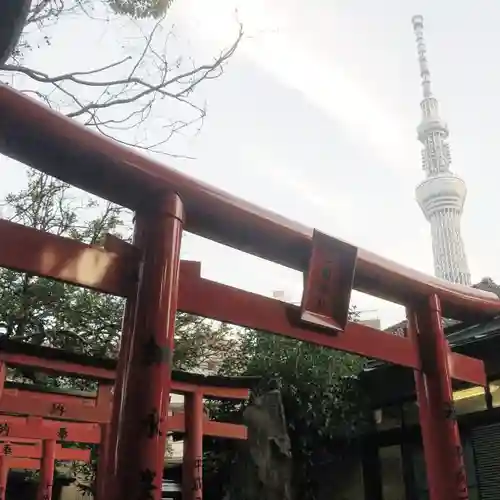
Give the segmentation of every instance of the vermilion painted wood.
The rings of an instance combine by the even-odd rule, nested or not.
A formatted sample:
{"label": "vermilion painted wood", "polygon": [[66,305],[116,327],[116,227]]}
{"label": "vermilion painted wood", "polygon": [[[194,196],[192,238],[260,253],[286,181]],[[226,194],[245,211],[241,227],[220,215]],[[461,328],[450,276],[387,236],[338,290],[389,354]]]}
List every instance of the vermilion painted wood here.
{"label": "vermilion painted wood", "polygon": [[116,443],[112,443],[111,453],[116,455],[116,479],[113,493],[117,499],[151,497],[155,500],[160,499],[165,457],[166,433],[160,430],[166,426],[172,386],[172,366],[174,350],[174,338],[180,268],[180,249],[183,229],[184,211],[183,205],[177,193],[167,193],[158,200],[153,210],[142,210],[138,213],[144,232],[144,246],[142,250],[142,264],[137,291],[137,304],[133,320],[133,326],[129,331],[129,352],[120,354],[126,356],[128,366],[122,374],[117,374],[121,381],[121,414]]}
{"label": "vermilion painted wood", "polygon": [[468,486],[465,469],[463,452],[453,400],[453,394],[448,360],[449,348],[442,330],[442,320],[438,297],[435,295],[430,297],[427,304],[422,304],[408,311],[410,331],[410,335],[417,337],[426,369],[421,372],[416,372],[416,392],[419,409],[422,437],[429,489],[429,499],[434,500],[468,500]]}
{"label": "vermilion painted wood", "polygon": [[[186,212],[186,230],[300,271],[306,271],[311,249],[312,229],[237,198],[227,193],[189,177],[131,149],[127,148],[52,110],[40,102],[16,91],[11,86],[1,85],[0,90],[0,111],[2,118],[0,125],[0,152],[46,172],[80,188],[135,210],[143,210],[147,202],[156,199],[159,192],[178,192],[183,201]],[[457,285],[417,272],[358,248],[354,287],[363,292],[404,305],[411,305],[412,301],[424,300],[432,294],[437,294],[441,302],[444,316],[455,319],[487,318],[500,314],[500,301],[491,294]]]}
{"label": "vermilion painted wood", "polygon": [[[15,467],[20,461],[10,461],[14,457],[23,457],[27,459],[44,458],[40,445],[35,446],[27,444],[38,438],[62,439],[61,429],[64,429],[64,441],[71,441],[97,444],[99,438],[101,448],[106,454],[107,450],[102,436],[98,436],[98,430],[102,432],[107,426],[99,428],[93,424],[81,424],[42,420],[38,418],[0,415],[0,433],[9,435],[0,440],[0,455],[8,456],[10,467]],[[200,431],[207,436],[235,439],[247,439],[247,428],[241,425],[211,421],[204,417]],[[90,450],[69,449],[58,446],[55,450],[55,458],[61,460],[90,461]],[[171,431],[181,433],[186,433],[185,415],[181,413],[176,413],[168,417],[165,431]],[[40,488],[45,492],[51,487],[51,483],[47,478],[52,477],[49,470],[46,475],[46,481],[41,484]],[[100,472],[106,469],[106,456],[100,455],[102,461]],[[40,460],[32,463],[26,468],[35,468],[39,467]],[[98,481],[99,489],[104,488],[104,481]],[[46,457],[46,461],[48,465],[51,457]],[[44,393],[43,397],[50,396]]]}
{"label": "vermilion painted wood", "polygon": [[[179,302],[183,311],[261,330],[275,333],[339,350],[350,352],[412,368],[419,368],[419,361],[414,344],[410,339],[388,334],[359,323],[349,323],[342,335],[334,337],[310,329],[299,321],[300,309],[296,306],[207,280],[197,278],[181,280],[179,292]],[[112,381],[115,377],[114,370],[97,367],[83,366],[63,360],[43,359],[23,354],[4,352],[0,351],[0,359],[11,366],[27,366],[49,372],[62,373]],[[457,353],[451,353],[452,371],[452,378],[480,385],[485,385],[484,363],[480,360],[464,356]],[[173,381],[173,392],[192,392],[196,387]],[[215,387],[206,390],[205,394],[215,396],[221,393],[221,388]],[[223,389],[235,394],[231,397],[238,398],[237,394],[246,390],[244,389]],[[255,307],[260,311],[259,316],[253,313]]]}
{"label": "vermilion painted wood", "polygon": [[[234,424],[209,420],[205,418],[203,421],[203,434],[207,436],[230,439],[247,440],[247,429],[245,426],[238,424]],[[182,413],[175,413],[167,418],[167,430],[182,433],[190,431],[186,426],[185,421],[185,415]]]}
{"label": "vermilion painted wood", "polygon": [[304,285],[301,307],[301,320],[312,325],[319,327],[328,333],[335,334],[344,330],[347,325],[352,287],[355,274],[358,249],[348,244],[335,240],[320,232],[315,230],[313,234],[311,254],[307,271],[305,274]]}
{"label": "vermilion painted wood", "polygon": [[0,412],[24,415],[29,415],[47,418],[52,418],[62,420],[70,420],[82,422],[89,422],[102,424],[109,422],[112,400],[111,387],[107,386],[106,390],[108,393],[107,398],[102,395],[103,388],[101,388],[101,395],[97,397],[82,397],[53,393],[37,392],[29,390],[25,390],[5,388],[0,398]]}
{"label": "vermilion painted wood", "polygon": [[[302,305],[301,314],[296,314],[298,310],[279,301],[262,297],[237,289],[200,279],[200,264],[193,262],[181,262],[179,310],[249,327],[248,319],[253,318],[252,323],[260,323],[256,328],[329,347],[350,352],[412,368],[418,367],[419,363],[415,348],[409,341],[353,322],[347,324],[345,334],[334,339],[329,338],[321,331],[314,331],[300,320],[305,319]],[[54,262],[73,262],[68,267],[46,266],[42,257],[22,260],[22,269],[33,274],[42,275],[85,286],[90,282],[103,291],[124,296],[130,295],[135,285],[133,269],[137,266],[137,249],[117,239],[108,238],[107,246],[115,253],[93,247],[89,247],[73,240],[59,237],[0,220],[0,240],[12,241],[11,233],[16,233],[20,241],[26,230],[30,235],[28,239],[36,242],[34,248],[50,250]],[[477,384],[483,385],[486,378],[482,361],[452,353],[453,378]],[[20,354],[12,355],[0,353],[0,359],[25,365],[30,362],[33,368],[50,369],[60,372],[60,363],[26,358]],[[81,265],[88,271],[78,274],[78,257],[91,251],[99,253],[99,259],[109,263],[107,270],[103,275],[102,266]],[[108,379],[115,378],[107,370],[75,366],[70,373]],[[19,257],[14,245],[0,247],[0,266],[9,267],[10,254]],[[222,310],[227,300],[238,306],[230,311]],[[127,279],[120,278],[120,273],[128,266]],[[259,316],[254,313],[254,307],[259,307]],[[66,370],[70,370],[70,364],[65,362]],[[306,286],[306,294],[311,288]]]}
{"label": "vermilion painted wood", "polygon": [[203,451],[204,417],[203,394],[196,392],[186,396],[185,401],[187,438],[184,443],[184,451],[182,467],[182,498],[188,500],[202,500],[203,496]]}
{"label": "vermilion painted wood", "polygon": [[95,499],[106,499],[106,490],[109,479],[108,474],[111,469],[110,466],[110,429],[111,425],[109,423],[101,426],[102,433],[101,438],[100,446],[99,444],[95,486]]}
{"label": "vermilion painted wood", "polygon": [[349,323],[343,333],[336,336],[328,335],[319,329],[315,330],[300,321],[301,313],[300,307],[277,300],[244,291],[204,279],[183,279],[180,284],[179,301],[183,311],[220,320],[228,323],[237,324],[262,331],[270,332],[328,347],[390,362],[413,368],[419,367],[418,357],[413,343],[408,339],[389,334],[359,323]]}
{"label": "vermilion painted wood", "polygon": [[[17,440],[24,439],[30,442],[34,439],[54,436],[56,431],[61,428],[66,428],[70,436],[65,441],[86,442],[97,444],[96,437],[92,437],[90,441],[82,441],[76,438],[83,432],[82,436],[96,436],[94,423],[89,427],[83,427],[79,428],[80,422],[86,422],[85,416],[78,415],[77,407],[73,408],[74,412],[69,412],[64,416],[79,423],[72,422],[67,423],[58,416],[56,420],[43,420],[40,424],[35,417],[46,418],[54,417],[50,412],[44,413],[43,408],[52,401],[52,394],[39,393],[39,400],[26,410],[32,417],[4,415],[0,414],[0,434],[6,434],[2,429],[2,424],[9,423],[9,436],[0,437],[0,441],[9,437]],[[209,436],[233,439],[246,439],[246,427],[239,425],[207,420],[204,424],[204,433]],[[183,433],[187,431],[184,421],[184,413],[177,412],[167,418],[167,431]],[[0,404],[0,412],[16,412],[21,405],[12,404],[12,399],[5,401],[1,399]],[[102,423],[109,423],[111,404],[107,410],[107,414]],[[43,434],[39,437],[35,434],[39,431],[40,427],[44,427]],[[33,423],[24,425],[30,418]],[[23,398],[25,394],[20,394],[19,399]]]}
{"label": "vermilion painted wood", "polygon": [[18,469],[35,470],[39,470],[41,466],[41,459],[37,459],[17,457],[4,457],[7,461],[9,469]]}
{"label": "vermilion painted wood", "polygon": [[[190,279],[181,279],[179,291],[179,303],[183,311],[220,320],[228,323],[237,324],[262,331],[266,331],[332,348],[382,360],[415,369],[420,369],[420,361],[416,344],[412,339],[389,334],[359,323],[348,322],[345,331],[335,336],[325,334],[320,330],[313,330],[300,322],[300,307],[200,278]],[[452,353],[454,378],[479,385],[485,385],[486,376],[483,361]],[[259,310],[259,315],[253,312]]]}
{"label": "vermilion painted wood", "polygon": [[205,385],[197,385],[185,382],[172,380],[172,392],[179,394],[190,394],[196,392],[200,392],[207,398],[215,399],[220,398],[225,400],[227,399],[244,400],[248,399],[250,391],[248,388],[234,387],[224,387]]}
{"label": "vermilion painted wood", "polygon": [[[181,268],[181,278],[179,292],[179,309],[186,312],[275,333],[339,350],[350,352],[412,368],[419,368],[419,359],[413,342],[409,339],[389,334],[362,324],[350,322],[343,333],[335,337],[314,330],[300,322],[300,309],[296,306],[200,278],[196,278],[190,271],[184,275]],[[27,366],[49,372],[63,373],[113,381],[115,377],[114,370],[97,367],[82,366],[63,360],[47,360],[23,354],[0,352],[0,359],[12,366]],[[485,385],[484,365],[482,361],[451,352],[452,378],[480,385]],[[179,384],[173,381],[173,392],[190,392],[196,389],[186,384]],[[213,388],[204,393],[216,397],[221,392],[221,388]],[[241,389],[224,389],[235,393],[235,398]],[[258,315],[254,314],[255,309],[259,311]]]}
{"label": "vermilion painted wood", "polygon": [[10,469],[16,469],[31,470],[41,469],[41,480],[39,483],[37,490],[37,500],[46,500],[52,498],[53,468],[53,459],[51,465],[47,459],[39,459],[15,457],[0,455],[0,500],[4,500],[7,489],[7,485],[8,473]]}
{"label": "vermilion painted wood", "polygon": [[106,368],[90,366],[85,366],[61,359],[46,359],[21,353],[11,353],[0,350],[0,360],[10,367],[27,367],[37,369],[45,373],[54,374],[63,374],[71,376],[77,376],[84,378],[113,381],[115,376],[114,371]]}
{"label": "vermilion painted wood", "polygon": [[9,244],[2,244],[0,248],[0,266],[21,271],[28,271],[41,276],[48,277],[103,292],[124,296],[133,288],[129,285],[136,280],[137,264],[131,259],[119,254],[108,251],[100,247],[83,244],[75,240],[41,232],[31,228],[0,219],[0,240]]}
{"label": "vermilion painted wood", "polygon": [[[18,444],[4,441],[0,443],[0,454],[9,457],[41,459],[43,454],[43,450],[41,442],[33,442],[33,444]],[[55,449],[55,456],[56,460],[67,461],[75,461],[90,462],[90,450],[71,448],[64,448],[58,444]]]}
{"label": "vermilion painted wood", "polygon": [[[106,463],[100,468],[105,470],[97,479],[97,489],[102,499],[114,498],[114,485],[117,473],[116,467],[117,463],[117,444],[119,431],[122,424],[124,416],[122,411],[125,392],[122,387],[127,383],[126,373],[130,365],[132,340],[138,295],[137,282],[133,287],[133,291],[126,302],[122,323],[122,334],[118,359],[115,376],[115,390],[110,423],[110,427],[105,445]],[[139,260],[144,246],[145,228],[140,219],[140,215],[136,214],[134,222],[133,244],[129,245],[118,239],[107,239],[108,249],[119,252],[128,252]]]}
{"label": "vermilion painted wood", "polygon": [[458,353],[449,351],[448,356],[450,371],[450,375],[452,379],[464,381],[483,387],[486,387],[487,383],[487,375],[485,370],[484,361]]}
{"label": "vermilion painted wood", "polygon": [[[427,469],[432,500],[464,500],[468,498],[465,478],[457,480],[463,469],[457,426],[442,418],[451,401],[451,375],[484,381],[484,369],[478,374],[479,364],[459,357],[450,357],[442,329],[442,316],[471,323],[489,319],[500,314],[500,300],[492,294],[453,284],[416,272],[358,248],[355,262],[353,288],[416,310],[416,326],[420,333],[420,339],[383,340],[383,333],[348,324],[335,343],[328,343],[313,330],[303,327],[308,312],[325,317],[325,308],[317,307],[311,311],[279,307],[256,296],[216,285],[192,276],[180,281],[197,285],[195,292],[183,295],[187,311],[232,322],[404,365],[416,370],[424,447],[429,458]],[[177,193],[182,199],[187,215],[186,230],[306,273],[306,291],[302,305],[308,306],[316,247],[313,230],[238,199],[226,193],[187,177],[89,130],[6,86],[0,86],[0,150],[15,158],[88,191],[145,214],[167,193]],[[159,332],[171,332],[165,313],[172,317],[176,310],[176,286],[171,287],[159,303],[165,289],[157,286],[164,276],[155,276],[155,268],[166,276],[178,271],[178,260],[165,266],[165,259],[176,253],[167,233],[156,232],[156,237],[141,247],[146,263],[139,288],[139,302],[135,313],[139,319],[141,334],[133,331],[120,378],[131,381],[131,390],[125,385],[120,386],[124,396],[124,417],[119,424],[120,442],[128,441],[118,454],[121,464],[118,470],[120,498],[138,489],[138,484],[128,477],[150,477],[154,487],[153,498],[159,498],[159,472],[163,458],[162,437],[147,442],[138,434],[138,441],[133,441],[126,422],[138,423],[143,406],[128,403],[128,397],[137,398],[141,386],[132,387],[146,373],[150,374],[141,382],[149,405],[167,404],[170,389],[169,366],[150,366],[144,373],[138,369],[142,343],[138,335],[153,334],[160,346],[164,340]],[[86,261],[89,250],[69,261],[61,261],[63,268],[57,270],[60,279],[67,280],[70,275],[93,289],[107,279],[108,265]],[[330,313],[331,326],[338,330],[344,329],[342,318],[347,314],[350,287],[342,281],[341,265],[344,243],[337,239],[325,236],[328,249],[336,259],[336,281],[330,283],[342,299]],[[44,259],[50,258],[50,251],[38,248],[38,254],[25,254],[31,265],[43,265],[43,273],[56,273]],[[150,213],[145,219],[148,230],[168,227],[164,219]],[[19,258],[8,254],[13,267],[23,265]],[[156,319],[151,330],[143,319],[150,316]],[[100,277],[83,270],[98,266]],[[119,273],[119,279],[126,279],[127,296],[131,278]],[[202,291],[218,290],[219,294],[197,295]],[[227,313],[232,305],[240,306],[235,313]],[[428,438],[432,434],[439,443],[432,444]],[[434,425],[440,429],[434,433],[431,429]],[[220,303],[211,302],[215,297]]]}
{"label": "vermilion painted wood", "polygon": [[[7,388],[1,391],[0,402],[0,411],[16,413],[27,413],[33,416],[48,417],[56,416],[60,419],[83,421],[87,420],[103,423],[101,427],[99,466],[98,476],[96,484],[98,494],[97,498],[108,498],[107,488],[112,486],[109,482],[108,466],[113,467],[109,452],[108,432],[107,428],[111,415],[112,401],[110,387],[101,383],[97,398],[76,396]],[[173,387],[178,393],[187,394],[199,391],[209,396],[236,399],[247,399],[249,395],[249,390],[244,388],[229,388],[194,385],[186,382],[174,382]],[[247,431],[245,426],[210,421],[206,419],[203,423],[203,432],[208,436],[235,439],[246,439]],[[171,431],[181,433],[186,433],[185,417],[184,413],[177,413],[168,417],[165,431]],[[76,374],[81,370],[71,362],[69,366],[59,365],[60,360],[47,359],[49,366],[45,367],[53,370],[55,365],[60,370],[68,367],[72,374]],[[37,436],[47,437],[46,433],[41,433],[38,427],[40,420],[36,420],[35,432]],[[29,436],[33,429],[24,427],[22,436]],[[9,434],[12,435],[16,432],[21,432],[19,426],[13,429],[9,426]],[[23,356],[21,366],[28,361],[28,367],[33,365]],[[32,358],[36,365],[40,365],[41,358]],[[4,361],[0,365],[0,370],[5,373],[5,365]],[[111,369],[108,378],[114,377],[114,373]],[[11,358],[15,365],[19,359]],[[60,404],[64,405],[62,415]],[[24,439],[16,437],[17,442]],[[99,375],[104,374],[100,370]]]}
{"label": "vermilion painted wood", "polygon": [[55,440],[43,440],[42,444],[43,450],[40,469],[40,478],[37,489],[37,500],[50,500],[52,497],[54,473],[55,473],[56,445]]}
{"label": "vermilion painted wood", "polygon": [[21,444],[19,445],[35,446],[33,445],[39,446],[41,441],[37,439],[33,439],[18,437],[12,437],[8,438],[0,438],[0,446],[2,446],[6,443]]}
{"label": "vermilion painted wood", "polygon": [[[61,359],[49,359],[18,353],[0,351],[0,361],[4,362],[7,366],[37,368],[45,372],[69,375],[78,375],[87,377],[91,379],[98,379],[111,382],[115,381],[115,370],[105,368],[82,365]],[[172,392],[180,394],[186,394],[201,390],[205,396],[209,397],[227,399],[240,399],[244,400],[249,397],[249,388],[227,387],[222,387],[206,385],[202,386],[186,382],[172,380]],[[8,394],[13,389],[6,389]],[[71,398],[74,396],[62,396]]]}
{"label": "vermilion painted wood", "polygon": [[[25,272],[35,275],[49,278],[123,297],[127,297],[134,293],[136,286],[139,261],[139,250],[134,246],[112,235],[107,235],[103,247],[88,245],[72,239],[51,234],[5,220],[0,218],[0,241],[10,241],[9,245],[0,245],[0,266]],[[181,261],[183,274],[200,275],[200,262]]]}
{"label": "vermilion painted wood", "polygon": [[99,424],[87,423],[77,423],[43,419],[39,417],[28,417],[5,415],[0,415],[0,439],[13,438],[24,438],[32,440],[49,439],[58,441],[75,442],[91,444],[100,444],[101,430]]}
{"label": "vermilion painted wood", "polygon": [[8,477],[9,469],[9,461],[8,457],[0,455],[0,500],[5,500],[5,497]]}

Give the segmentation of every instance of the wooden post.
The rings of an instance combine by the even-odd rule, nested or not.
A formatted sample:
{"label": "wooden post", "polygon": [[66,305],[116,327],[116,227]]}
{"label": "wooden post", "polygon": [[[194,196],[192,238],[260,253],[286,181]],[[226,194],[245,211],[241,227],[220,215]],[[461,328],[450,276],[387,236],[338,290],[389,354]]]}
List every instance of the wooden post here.
{"label": "wooden post", "polygon": [[52,493],[53,483],[56,452],[56,440],[43,440],[43,448],[41,464],[40,477],[37,493],[37,500],[52,500]]}
{"label": "wooden post", "polygon": [[185,395],[186,439],[184,443],[184,451],[182,475],[183,476],[182,497],[186,500],[202,500],[203,492],[202,459],[203,461],[203,429],[204,415],[203,394],[198,391]]}
{"label": "wooden post", "polygon": [[116,480],[113,488],[114,500],[129,498],[146,498],[150,500],[160,500],[166,440],[168,405],[171,388],[171,375],[180,262],[180,247],[182,232],[183,210],[180,198],[175,194],[170,194],[163,199],[154,212],[141,214],[145,221],[145,226],[142,271],[139,284],[134,329],[130,341],[130,357],[128,369],[124,371],[121,397],[122,403],[117,439],[116,470]]}
{"label": "wooden post", "polygon": [[[114,497],[114,486],[116,478],[117,455],[118,443],[118,431],[123,414],[123,407],[124,399],[123,395],[127,390],[127,383],[128,379],[127,375],[131,357],[131,353],[132,337],[134,333],[134,325],[137,302],[137,294],[138,290],[136,288],[135,292],[130,294],[127,298],[125,309],[122,321],[122,333],[114,387],[113,391],[111,419],[110,424],[106,447],[107,447],[106,456],[107,456],[106,473],[107,478],[102,485],[102,494],[104,499]],[[136,216],[134,222],[134,233],[133,242],[134,248],[130,249],[140,255],[143,244],[144,232],[146,228],[144,222],[140,217]]]}
{"label": "wooden post", "polygon": [[415,330],[412,334],[417,339],[423,368],[416,372],[416,390],[427,475],[430,496],[430,500],[468,500],[469,496],[461,441],[454,407],[449,362],[449,350],[443,330],[440,303],[438,295],[431,295],[427,303],[410,313],[410,328]]}
{"label": "wooden post", "polygon": [[7,485],[9,470],[9,457],[4,455],[0,455],[0,500],[5,500],[6,498]]}
{"label": "wooden post", "polygon": [[101,427],[102,434],[101,435],[101,442],[98,451],[98,459],[96,477],[96,500],[105,500],[107,484],[110,478],[108,474],[109,470],[109,448],[110,444],[109,440],[110,432],[110,424],[103,424]]}

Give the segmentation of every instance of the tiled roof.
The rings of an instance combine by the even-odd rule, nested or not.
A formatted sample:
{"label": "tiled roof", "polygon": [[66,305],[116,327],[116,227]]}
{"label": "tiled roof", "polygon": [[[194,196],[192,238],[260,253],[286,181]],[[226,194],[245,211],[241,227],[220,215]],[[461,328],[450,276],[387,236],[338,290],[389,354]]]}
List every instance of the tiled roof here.
{"label": "tiled roof", "polygon": [[491,292],[495,294],[500,298],[500,285],[498,285],[489,277],[485,277],[477,284],[472,286],[475,288],[485,291]]}
{"label": "tiled roof", "polygon": [[[468,338],[477,338],[478,334],[482,336],[498,331],[495,320],[495,325],[491,324],[493,328],[489,328],[488,325],[483,325],[466,328],[460,328],[459,330],[449,334],[447,338],[448,338],[451,345],[466,342]],[[478,289],[494,293],[500,298],[500,285],[497,285],[491,278],[486,277],[472,287]],[[407,323],[406,319],[385,329],[384,331],[390,334],[406,337]],[[459,324],[456,320],[443,319],[443,325],[445,329]],[[386,363],[374,360],[368,362],[367,369],[371,369]],[[477,332],[480,327],[481,332]],[[456,328],[451,330],[457,330]],[[482,332],[484,330],[484,335]]]}
{"label": "tiled roof", "polygon": [[[471,286],[474,288],[493,293],[496,294],[500,299],[500,285],[497,285],[490,277],[485,277],[478,283]],[[405,336],[407,325],[407,320],[404,320],[385,329],[386,332],[402,336]],[[443,320],[445,328],[453,325],[457,324],[457,321],[445,319]]]}

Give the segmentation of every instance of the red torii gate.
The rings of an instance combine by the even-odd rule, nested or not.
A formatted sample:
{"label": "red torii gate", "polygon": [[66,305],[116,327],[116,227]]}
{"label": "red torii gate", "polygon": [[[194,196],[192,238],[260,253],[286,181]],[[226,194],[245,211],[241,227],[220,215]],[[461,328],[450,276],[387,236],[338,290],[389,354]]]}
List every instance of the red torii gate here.
{"label": "red torii gate", "polygon": [[40,469],[40,473],[41,477],[37,493],[37,500],[50,500],[52,496],[52,486],[54,471],[54,460],[71,461],[81,461],[86,462],[90,461],[90,450],[68,448],[64,448],[53,440],[40,442],[13,438],[0,441],[0,500],[4,500],[7,489],[7,483],[9,470],[17,468],[24,469]]}
{"label": "red torii gate", "polygon": [[[116,500],[127,497],[159,500],[164,434],[148,437],[142,424],[151,411],[158,411],[164,423],[168,408],[174,321],[177,309],[399,364],[414,370],[431,500],[467,500],[468,494],[457,424],[453,416],[451,377],[485,385],[484,367],[480,361],[450,353],[442,330],[442,316],[472,324],[491,318],[500,312],[500,301],[491,294],[456,285],[418,273],[245,202],[170,169],[157,162],[89,130],[8,87],[0,86],[0,152],[90,192],[136,211],[134,251],[125,251],[123,244],[111,241],[104,250],[6,223],[0,227],[0,236],[11,243],[0,251],[1,265],[128,297],[124,326],[127,341],[121,349],[112,427],[117,428],[118,440],[111,440]],[[197,274],[180,268],[179,253],[183,229],[305,273],[305,284],[301,308],[201,279]],[[398,338],[366,326],[347,322],[348,303],[353,288],[406,306],[410,326],[408,338]]]}
{"label": "red torii gate", "polygon": [[[91,453],[87,450],[67,450],[58,446],[56,442],[77,442],[89,444],[99,444],[101,440],[101,430],[99,425],[87,423],[63,422],[55,420],[49,420],[30,416],[26,417],[22,416],[0,415],[0,442],[5,443],[24,441],[42,441],[42,446],[39,457],[27,456],[17,456],[11,457],[6,454],[4,445],[2,449],[3,455],[0,471],[0,486],[6,487],[8,470],[19,467],[20,460],[30,461],[32,465],[26,468],[40,468],[40,480],[37,490],[37,500],[51,499],[52,492],[54,469],[54,464],[59,455],[62,459],[72,457],[76,460],[84,459],[88,461]],[[0,500],[4,499],[0,495]]]}
{"label": "red torii gate", "polygon": [[[54,470],[54,460],[90,461],[90,450],[85,450],[62,448],[56,444],[55,438],[61,441],[73,440],[79,442],[99,445],[96,498],[107,499],[106,486],[106,478],[109,467],[107,450],[108,424],[101,423],[99,433],[93,423],[90,428],[86,424],[74,423],[88,420],[88,414],[79,417],[76,410],[84,408],[89,398],[45,392],[38,392],[27,386],[28,390],[19,388],[20,384],[14,389],[5,389],[0,401],[0,412],[37,414],[37,417],[6,416],[0,413],[0,434],[13,437],[0,438],[0,481],[0,492],[6,489],[7,474],[2,474],[2,466],[7,470],[15,467],[9,458],[30,459],[42,459],[41,476],[38,495],[42,499],[52,487],[52,481]],[[202,468],[203,436],[209,436],[230,439],[247,439],[247,428],[242,425],[210,420],[204,413],[203,398],[203,386],[195,390],[186,392],[186,413],[175,412],[167,417],[167,431],[185,434],[183,469],[183,498],[202,498]],[[67,419],[71,422],[61,420],[46,420],[39,417],[54,418],[53,407],[63,405],[65,411],[57,419]],[[232,398],[248,399],[249,389],[232,390]],[[26,444],[34,441],[36,437],[42,438],[43,447]],[[111,417],[111,399],[107,408],[107,423]],[[24,401],[27,394],[35,396]],[[190,384],[184,384],[183,389],[190,388]],[[2,439],[8,444],[4,446]],[[5,446],[9,447],[8,453]]]}
{"label": "red torii gate", "polygon": [[[53,430],[54,426],[61,426],[57,437],[67,440],[69,435],[65,422],[70,421],[71,439],[99,445],[96,498],[108,498],[106,479],[110,468],[108,439],[117,439],[109,430],[112,406],[111,388],[116,376],[114,360],[93,358],[83,355],[63,352],[56,349],[31,345],[4,339],[0,341],[0,434],[23,436],[41,435],[39,426],[45,423]],[[230,377],[208,376],[173,370],[172,392],[184,395],[186,412],[176,412],[167,417],[167,431],[185,434],[183,469],[183,498],[202,498],[202,461],[203,435],[231,439],[247,439],[247,428],[242,425],[210,420],[204,413],[203,397],[225,400],[244,400],[249,398],[249,387],[258,380],[251,377]],[[35,368],[42,371],[66,375],[78,375],[99,380],[96,395],[88,391],[59,391],[30,384],[10,382],[5,381],[6,370],[8,366]],[[44,482],[39,485],[43,492],[52,481],[53,463],[44,455],[44,465],[52,464],[52,473],[43,469]],[[31,416],[26,420],[9,417],[3,422],[1,412]],[[88,428],[74,422],[88,422],[92,424],[92,437],[81,435]],[[154,419],[148,422],[153,430],[160,422]],[[95,424],[100,424],[100,437],[97,443],[96,428]],[[12,422],[25,427],[12,429]],[[52,457],[52,447],[46,452]],[[63,428],[65,435],[60,435]]]}

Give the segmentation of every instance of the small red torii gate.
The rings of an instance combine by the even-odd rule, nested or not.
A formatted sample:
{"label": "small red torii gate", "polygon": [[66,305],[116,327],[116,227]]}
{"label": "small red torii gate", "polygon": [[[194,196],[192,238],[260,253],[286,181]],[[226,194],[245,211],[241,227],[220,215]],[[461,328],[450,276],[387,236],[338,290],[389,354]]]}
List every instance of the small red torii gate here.
{"label": "small red torii gate", "polygon": [[[454,418],[451,378],[484,385],[486,381],[482,362],[450,352],[443,333],[442,316],[473,324],[500,314],[500,301],[491,294],[456,285],[421,274],[265,210],[195,180],[81,126],[7,86],[0,86],[0,152],[96,195],[131,209],[136,212],[134,248],[110,238],[106,248],[99,248],[3,222],[0,226],[0,238],[10,244],[0,249],[0,265],[127,297],[124,325],[125,341],[121,347],[111,428],[116,430],[117,439],[111,439],[111,500],[130,497],[160,500],[162,460],[165,438],[160,432],[152,438],[144,431],[144,421],[150,412],[157,411],[165,422],[171,388],[171,366],[175,312],[180,310],[398,364],[414,370],[431,500],[468,500],[468,493],[457,423]],[[183,229],[302,272],[305,284],[301,308],[201,279],[199,274],[180,264],[180,245]],[[352,288],[406,306],[410,330],[407,338],[394,337],[370,327],[346,321]]]}
{"label": "small red torii gate", "polygon": [[9,470],[17,468],[26,469],[40,469],[41,476],[37,494],[37,500],[50,500],[52,497],[52,486],[54,471],[54,460],[71,461],[79,461],[86,462],[90,461],[90,450],[68,448],[64,448],[53,440],[44,440],[42,444],[38,441],[12,438],[10,439],[0,440],[0,500],[4,500],[7,489],[7,483]]}
{"label": "small red torii gate", "polygon": [[19,460],[29,461],[32,465],[26,468],[40,468],[40,480],[37,490],[37,500],[51,499],[53,482],[55,460],[60,456],[62,459],[73,456],[75,460],[85,459],[87,462],[91,456],[89,450],[72,450],[61,448],[56,442],[77,442],[89,444],[99,444],[101,440],[101,429],[99,425],[87,423],[64,422],[53,420],[47,420],[40,417],[0,415],[0,443],[6,443],[22,441],[26,442],[41,441],[40,457],[36,456],[11,456],[5,453],[6,447],[2,446],[2,459],[0,473],[0,485],[5,493],[7,481],[7,475],[10,468],[19,468]]}
{"label": "small red torii gate", "polygon": [[[37,436],[48,441],[58,428],[57,437],[61,440],[75,441],[99,445],[96,498],[108,498],[106,479],[111,465],[109,461],[109,440],[117,439],[109,429],[112,411],[112,385],[116,379],[115,362],[110,359],[97,359],[82,355],[62,352],[56,349],[30,345],[3,338],[0,342],[0,443],[2,435],[26,438]],[[206,376],[173,370],[172,392],[184,395],[186,412],[175,412],[167,417],[166,431],[185,434],[183,469],[183,497],[188,499],[202,498],[202,470],[203,436],[208,436],[229,439],[247,439],[247,429],[244,425],[209,420],[204,412],[203,397],[224,400],[246,400],[249,396],[249,388],[257,380],[251,377],[230,377]],[[97,394],[86,391],[59,391],[30,384],[7,382],[5,378],[8,367],[24,367],[61,375],[77,375],[98,380]],[[50,458],[44,457],[42,479],[39,490],[44,492],[51,485],[53,470],[52,447],[46,451]],[[155,415],[149,423],[152,430],[160,424]],[[2,413],[16,413],[16,417],[2,415]],[[90,426],[83,424],[74,422],[89,422]]]}

